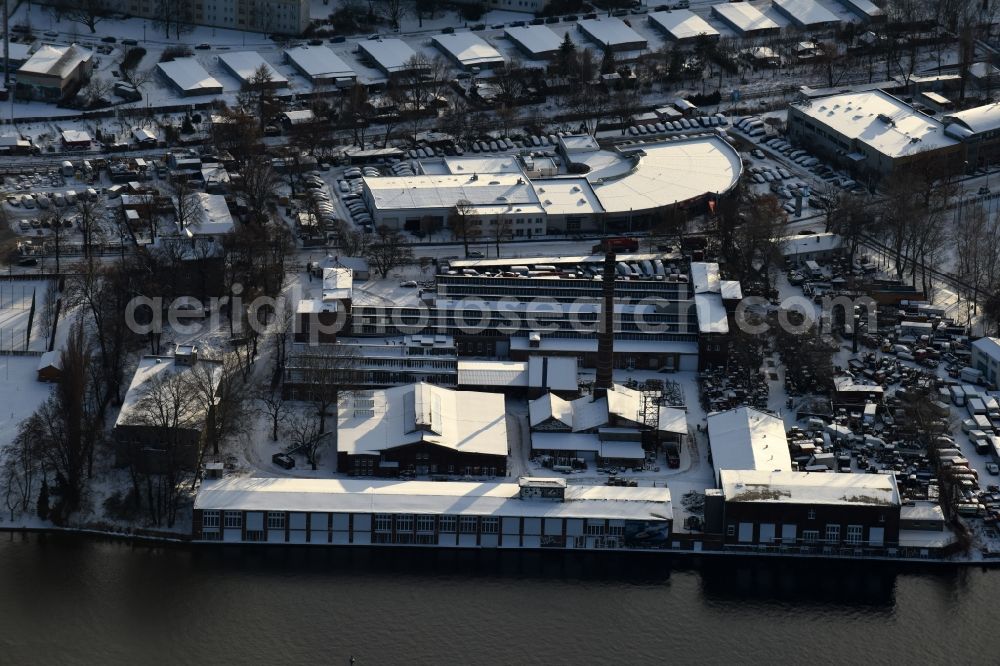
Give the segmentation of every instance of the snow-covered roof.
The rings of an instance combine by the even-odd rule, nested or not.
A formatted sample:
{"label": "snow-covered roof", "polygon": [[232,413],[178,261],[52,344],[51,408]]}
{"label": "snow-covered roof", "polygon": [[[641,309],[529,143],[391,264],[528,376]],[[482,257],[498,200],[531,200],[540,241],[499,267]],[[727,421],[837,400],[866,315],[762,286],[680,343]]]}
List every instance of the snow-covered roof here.
{"label": "snow-covered roof", "polygon": [[[136,408],[147,394],[148,388],[155,379],[192,371],[200,364],[211,364],[212,370],[212,382],[217,386],[221,380],[223,370],[220,363],[207,360],[200,360],[194,365],[175,363],[175,357],[159,356],[144,356],[140,360],[123,400],[118,416],[115,423],[115,427],[134,424],[137,415]],[[190,422],[199,420],[204,415],[196,414],[191,414],[184,420]]]}
{"label": "snow-covered roof", "polygon": [[235,224],[224,196],[220,195],[198,192],[190,195],[196,199],[191,216],[186,225],[180,232],[188,237],[210,235],[219,235],[231,233],[235,229]]}
{"label": "snow-covered roof", "polygon": [[93,52],[74,44],[67,46],[56,46],[44,43],[18,70],[18,74],[26,74],[40,76],[52,76],[62,79],[68,76],[78,67],[93,58]]}
{"label": "snow-covered roof", "polygon": [[363,40],[358,43],[359,50],[377,64],[379,68],[388,73],[406,71],[409,67],[408,63],[416,56],[416,52],[405,42],[399,39],[380,39],[376,40]]}
{"label": "snow-covered roof", "polygon": [[525,51],[535,57],[542,57],[553,54],[558,51],[563,39],[546,25],[527,25],[519,27],[509,27],[505,29],[505,36]]}
{"label": "snow-covered roof", "polygon": [[220,61],[226,65],[242,83],[246,84],[252,79],[261,66],[265,67],[270,76],[270,85],[280,87],[288,84],[288,79],[269,63],[258,53],[254,51],[247,52],[231,52],[218,55]]}
{"label": "snow-covered roof", "polygon": [[701,293],[694,296],[699,330],[700,333],[711,334],[724,334],[729,333],[728,316],[720,293]]}
{"label": "snow-covered roof", "polygon": [[708,414],[707,425],[714,468],[718,474],[722,470],[742,470],[791,471],[791,462],[782,419],[749,407],[742,407],[730,410]]}
{"label": "snow-covered roof", "polygon": [[741,283],[737,280],[720,280],[720,293],[723,300],[738,300],[742,299],[742,290]]}
{"label": "snow-covered roof", "polygon": [[758,9],[747,2],[739,3],[723,3],[712,5],[711,9],[714,14],[740,32],[746,34],[761,31],[776,31],[780,29],[777,23],[766,16]]}
{"label": "snow-covered roof", "polygon": [[814,0],[773,0],[773,6],[787,16],[795,23],[801,27],[818,27],[841,22],[838,16]]}
{"label": "snow-covered roof", "polygon": [[839,94],[796,104],[795,108],[803,114],[849,139],[856,140],[891,158],[906,156],[929,150],[955,146],[959,142],[945,134],[943,124],[938,120],[917,111],[907,104],[880,89],[866,92]]}
{"label": "snow-covered roof", "polygon": [[158,69],[180,90],[187,94],[215,94],[223,91],[223,85],[218,80],[211,76],[194,57],[178,58],[168,62],[161,62],[157,64]]}
{"label": "snow-covered roof", "polygon": [[62,140],[66,143],[88,143],[92,141],[91,135],[85,130],[67,129],[62,131],[61,136]]}
{"label": "snow-covered roof", "polygon": [[[609,412],[619,417],[641,425],[643,424],[642,413],[642,395],[640,391],[616,384],[607,393],[608,406]],[[658,412],[657,431],[678,434],[687,434],[687,413],[682,409],[658,405]]]}
{"label": "snow-covered roof", "polygon": [[672,205],[705,196],[710,193],[723,193],[729,191],[738,181],[742,168],[742,162],[736,150],[719,136],[702,136],[684,140],[650,143],[622,149],[621,153],[638,156],[638,164],[621,177],[600,178],[587,174],[602,205],[608,213],[647,210]]}
{"label": "snow-covered roof", "polygon": [[945,517],[942,508],[938,502],[934,501],[915,501],[912,503],[902,504],[900,511],[900,519],[912,521],[929,521],[945,523]]}
{"label": "snow-covered roof", "polygon": [[532,356],[526,361],[501,361],[468,359],[458,360],[458,386],[498,386],[514,388],[544,388],[555,391],[574,391],[578,389],[577,374],[577,359],[573,357]]}
{"label": "snow-covered roof", "polygon": [[450,34],[435,35],[432,40],[439,48],[464,67],[481,66],[490,66],[504,63],[504,58],[494,47],[472,32],[463,31]]}
{"label": "snow-covered roof", "polygon": [[521,499],[518,483],[492,483],[334,479],[258,478],[230,478],[203,481],[193,507],[202,510],[287,511],[346,513],[405,513],[425,515],[464,515],[557,518],[592,518],[663,521],[672,518],[670,491],[664,487],[623,487],[588,485],[566,485],[564,501]]}
{"label": "snow-covered roof", "polygon": [[782,253],[785,257],[818,252],[829,252],[839,249],[843,242],[839,235],[832,233],[818,233],[807,235],[797,235],[784,238],[781,242]]}
{"label": "snow-covered roof", "polygon": [[971,343],[972,348],[991,358],[1000,359],[1000,338],[992,337],[983,337]]}
{"label": "snow-covered roof", "polygon": [[1000,73],[1000,69],[988,62],[978,62],[968,66],[968,71],[969,75],[979,79],[996,77]]}
{"label": "snow-covered roof", "polygon": [[883,10],[869,0],[839,0],[845,7],[855,12],[856,14],[865,16],[869,18],[876,18],[883,15]]}
{"label": "snow-covered roof", "polygon": [[715,262],[692,262],[690,265],[692,286],[695,294],[710,293],[720,293],[721,289],[720,274],[719,264]]}
{"label": "snow-covered roof", "polygon": [[543,396],[529,402],[529,420],[531,427],[535,427],[551,419],[558,421],[568,427],[572,432],[582,432],[596,428],[608,422],[608,402],[606,398],[595,399],[591,396],[585,396],[571,401],[560,398],[551,392]]}
{"label": "snow-covered roof", "polygon": [[341,300],[348,300],[352,298],[353,286],[353,272],[350,268],[336,267],[323,268],[322,287],[322,298],[325,302]]}
{"label": "snow-covered roof", "polygon": [[528,366],[528,386],[546,388],[557,391],[570,391],[578,389],[577,370],[577,359],[573,357],[560,357],[534,356],[529,357]]}
{"label": "snow-covered roof", "polygon": [[602,205],[593,188],[585,177],[569,178],[564,177],[532,181],[537,196],[543,209],[549,214],[556,215],[587,215],[604,212]]}
{"label": "snow-covered roof", "polygon": [[62,351],[57,349],[55,350],[47,351],[40,356],[37,369],[40,370],[50,367],[58,369],[62,369]]}
{"label": "snow-covered roof", "polygon": [[719,32],[698,15],[688,9],[677,9],[679,10],[653,12],[648,15],[649,21],[667,33],[676,40],[683,40],[692,39],[702,35],[713,37],[719,36]]}
{"label": "snow-covered roof", "polygon": [[457,201],[464,199],[472,203],[475,208],[497,207],[504,210],[509,205],[539,205],[538,198],[533,188],[525,177],[515,174],[471,174],[449,174],[439,175],[364,177],[364,186],[371,195],[371,200],[378,210],[445,208],[452,208]]}
{"label": "snow-covered roof", "polygon": [[347,63],[326,46],[317,46],[303,45],[284,51],[289,60],[312,80],[323,79],[351,79],[356,78],[356,74]]}
{"label": "snow-covered roof", "polygon": [[848,392],[871,393],[879,394],[883,393],[883,387],[876,384],[861,383],[846,375],[841,375],[834,378],[834,384],[837,392]]}
{"label": "snow-covered roof", "polygon": [[992,131],[1000,128],[1000,102],[970,108],[966,110],[948,114],[943,119],[948,123],[958,123],[976,134]]}
{"label": "snow-covered roof", "polygon": [[737,470],[725,469],[720,472],[720,484],[727,502],[780,503],[808,505],[883,506],[900,506],[900,497],[894,474],[867,474],[823,473],[759,470]]}
{"label": "snow-covered roof", "polygon": [[504,395],[495,393],[451,390],[425,383],[419,383],[382,390],[358,392],[345,396],[340,405],[337,438],[338,451],[354,455],[368,453],[376,455],[381,451],[423,441],[460,452],[506,456],[508,451]]}
{"label": "snow-covered roof", "polygon": [[646,47],[647,41],[644,37],[627,25],[621,19],[614,17],[603,17],[601,18],[580,20],[577,24],[578,28],[597,43],[610,48],[621,48],[625,47],[642,49]]}

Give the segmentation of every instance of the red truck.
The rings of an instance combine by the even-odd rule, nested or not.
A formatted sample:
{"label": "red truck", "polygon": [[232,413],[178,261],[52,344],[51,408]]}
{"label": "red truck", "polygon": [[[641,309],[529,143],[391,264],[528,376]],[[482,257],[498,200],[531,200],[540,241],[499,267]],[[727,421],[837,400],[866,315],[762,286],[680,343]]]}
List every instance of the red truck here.
{"label": "red truck", "polygon": [[634,238],[620,237],[604,238],[597,244],[593,245],[592,252],[596,253],[609,251],[622,252],[637,252],[639,248],[639,241]]}

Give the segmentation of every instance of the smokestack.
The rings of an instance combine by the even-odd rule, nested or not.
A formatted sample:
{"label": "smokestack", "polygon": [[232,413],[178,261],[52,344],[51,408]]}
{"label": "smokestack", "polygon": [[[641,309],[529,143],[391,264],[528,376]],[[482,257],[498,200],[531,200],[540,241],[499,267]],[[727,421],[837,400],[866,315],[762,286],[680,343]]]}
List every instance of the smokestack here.
{"label": "smokestack", "polygon": [[602,306],[600,326],[598,336],[597,369],[594,391],[594,397],[604,397],[612,386],[612,378],[614,343],[613,335],[614,309],[614,297],[616,273],[616,257],[614,251],[607,251],[605,258],[602,285]]}

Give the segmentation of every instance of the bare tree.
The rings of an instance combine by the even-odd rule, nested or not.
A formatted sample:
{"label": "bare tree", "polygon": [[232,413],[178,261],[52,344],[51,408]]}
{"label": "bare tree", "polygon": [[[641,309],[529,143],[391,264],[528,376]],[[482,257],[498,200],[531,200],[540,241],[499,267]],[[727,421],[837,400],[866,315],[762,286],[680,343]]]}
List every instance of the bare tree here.
{"label": "bare tree", "polygon": [[249,155],[244,164],[234,189],[241,194],[249,210],[253,220],[258,223],[265,223],[270,219],[269,204],[276,199],[281,182],[280,176],[271,165],[270,159],[265,153]]}
{"label": "bare tree", "polygon": [[286,407],[287,406],[279,391],[265,387],[261,387],[258,392],[256,398],[262,413],[266,415],[270,422],[272,427],[272,441],[278,441],[279,426],[287,420],[288,416]]}
{"label": "bare tree", "polygon": [[270,109],[273,103],[273,78],[270,68],[263,62],[252,74],[243,85],[237,99],[241,110],[252,117],[256,118],[261,129],[263,129],[270,119]]}
{"label": "bare tree", "polygon": [[377,230],[375,238],[367,250],[367,257],[372,266],[384,280],[391,271],[413,259],[412,249],[406,242],[401,233],[382,225]]}
{"label": "bare tree", "polygon": [[290,451],[302,452],[313,470],[317,470],[320,459],[320,451],[330,440],[333,433],[326,433],[322,431],[320,422],[313,416],[299,413],[290,417],[287,421],[285,430],[290,443],[288,449]]}
{"label": "bare tree", "polygon": [[468,257],[470,241],[474,241],[479,236],[479,228],[472,203],[465,199],[457,201],[448,218],[448,224],[453,238],[459,239],[463,242],[464,254]]}
{"label": "bare tree", "polygon": [[381,2],[383,15],[390,25],[393,30],[399,30],[402,18],[409,13],[411,7],[402,0],[380,0]]}
{"label": "bare tree", "polygon": [[107,0],[62,0],[54,6],[57,15],[71,22],[81,24],[87,27],[92,35],[96,32],[96,26],[109,15],[110,9]]}

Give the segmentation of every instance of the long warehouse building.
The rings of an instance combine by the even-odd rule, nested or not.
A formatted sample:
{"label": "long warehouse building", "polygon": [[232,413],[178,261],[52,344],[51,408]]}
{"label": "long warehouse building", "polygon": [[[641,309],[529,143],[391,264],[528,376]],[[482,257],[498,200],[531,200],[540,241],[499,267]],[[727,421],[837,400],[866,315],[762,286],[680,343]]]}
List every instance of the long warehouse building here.
{"label": "long warehouse building", "polygon": [[359,546],[386,545],[464,548],[615,550],[669,549],[673,518],[670,493],[666,487],[643,488],[567,485],[564,479],[522,477],[517,483],[491,483],[269,478],[238,478],[204,481],[194,503],[193,538],[198,541]]}

